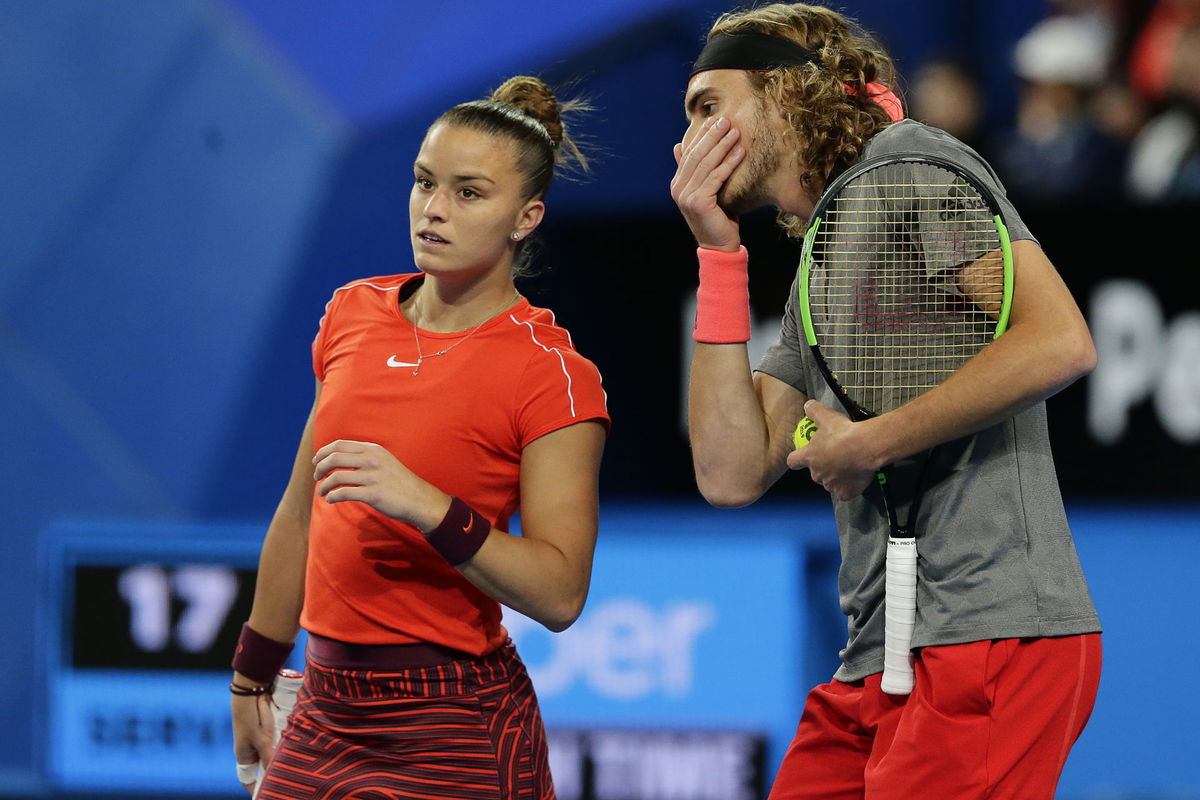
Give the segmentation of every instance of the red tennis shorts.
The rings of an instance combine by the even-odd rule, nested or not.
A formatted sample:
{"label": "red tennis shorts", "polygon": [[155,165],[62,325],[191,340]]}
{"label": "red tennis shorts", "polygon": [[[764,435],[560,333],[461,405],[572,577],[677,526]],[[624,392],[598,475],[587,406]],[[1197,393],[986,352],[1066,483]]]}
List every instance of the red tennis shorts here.
{"label": "red tennis shorts", "polygon": [[911,696],[893,696],[881,692],[879,673],[849,684],[836,681],[815,688],[809,695],[796,734],[786,754],[770,794],[770,800],[884,800],[920,798],[935,800],[1051,800],[1070,748],[1084,728],[1093,707],[1100,677],[1101,645],[1099,633],[1058,638],[1006,639],[920,649],[914,659],[916,682]]}
{"label": "red tennis shorts", "polygon": [[327,800],[356,798],[486,800],[502,797],[514,800],[554,800],[544,730],[532,685],[514,647],[509,643],[490,655],[433,666],[386,672],[331,669],[309,661],[291,721],[268,768],[258,797],[262,800]]}

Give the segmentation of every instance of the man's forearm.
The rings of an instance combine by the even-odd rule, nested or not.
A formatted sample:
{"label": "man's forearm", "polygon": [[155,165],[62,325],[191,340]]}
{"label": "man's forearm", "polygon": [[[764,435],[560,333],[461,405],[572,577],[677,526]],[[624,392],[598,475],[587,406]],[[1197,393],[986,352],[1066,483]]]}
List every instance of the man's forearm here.
{"label": "man's forearm", "polygon": [[689,434],[697,483],[701,492],[711,504],[721,507],[739,507],[757,500],[771,483],[766,478],[769,447],[768,429],[760,399],[753,382],[745,344],[696,344],[689,383]]}

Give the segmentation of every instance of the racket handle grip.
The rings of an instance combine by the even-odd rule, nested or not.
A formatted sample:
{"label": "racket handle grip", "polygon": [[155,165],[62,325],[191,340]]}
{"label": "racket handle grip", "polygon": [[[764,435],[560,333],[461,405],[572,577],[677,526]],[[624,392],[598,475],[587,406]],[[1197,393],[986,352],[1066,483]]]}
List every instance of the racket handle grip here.
{"label": "racket handle grip", "polygon": [[298,692],[303,682],[303,674],[297,671],[286,669],[281,669],[274,684],[274,690],[272,698],[272,712],[275,724],[274,737],[274,745],[278,745],[282,734],[287,725],[297,699]]}
{"label": "racket handle grip", "polygon": [[914,686],[911,645],[916,615],[917,551],[915,538],[889,538],[887,543],[885,585],[884,670],[881,682],[882,692],[894,695],[908,695]]}

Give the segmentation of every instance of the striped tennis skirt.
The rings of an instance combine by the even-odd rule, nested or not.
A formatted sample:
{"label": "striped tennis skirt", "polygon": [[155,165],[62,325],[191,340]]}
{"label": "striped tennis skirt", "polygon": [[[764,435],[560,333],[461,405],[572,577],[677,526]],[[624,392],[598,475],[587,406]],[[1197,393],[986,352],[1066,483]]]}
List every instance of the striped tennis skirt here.
{"label": "striped tennis skirt", "polygon": [[[511,641],[487,656],[458,658],[438,653],[427,646],[395,646],[406,655],[399,659],[378,656],[389,648],[348,645],[310,635],[307,665],[294,712],[265,775],[257,797],[268,800],[555,800],[544,730],[533,687]],[[380,661],[423,664],[402,669],[377,670]],[[408,658],[415,647],[419,657]]]}

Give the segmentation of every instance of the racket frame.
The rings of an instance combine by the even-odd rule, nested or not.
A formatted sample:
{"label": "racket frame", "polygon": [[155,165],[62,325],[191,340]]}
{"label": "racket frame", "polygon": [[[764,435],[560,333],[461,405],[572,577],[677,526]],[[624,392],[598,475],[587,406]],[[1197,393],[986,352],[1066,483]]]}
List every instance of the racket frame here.
{"label": "racket frame", "polygon": [[[933,449],[927,451],[915,485],[907,519],[903,523],[899,520],[890,486],[888,465],[882,466],[875,473],[890,530],[885,559],[885,603],[884,670],[880,687],[887,694],[907,695],[914,686],[911,645],[916,616],[917,548],[913,528],[922,494],[921,479]],[[941,158],[915,153],[902,153],[881,156],[866,160],[838,176],[825,191],[812,212],[802,251],[799,296],[802,326],[806,341],[826,382],[853,421],[861,421],[878,415],[851,399],[835,378],[820,349],[810,311],[809,281],[813,248],[826,211],[846,185],[863,174],[884,165],[912,162],[939,167],[960,177],[983,198],[996,226],[1003,262],[1003,296],[992,338],[996,339],[1007,330],[1013,291],[1013,264],[1010,238],[999,207],[992,192],[961,166]]]}

